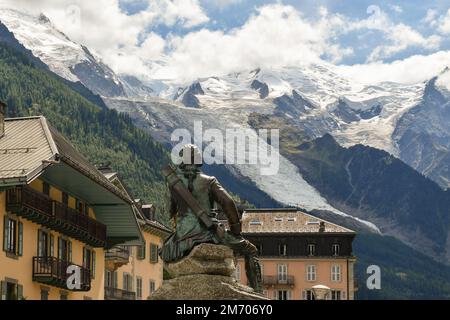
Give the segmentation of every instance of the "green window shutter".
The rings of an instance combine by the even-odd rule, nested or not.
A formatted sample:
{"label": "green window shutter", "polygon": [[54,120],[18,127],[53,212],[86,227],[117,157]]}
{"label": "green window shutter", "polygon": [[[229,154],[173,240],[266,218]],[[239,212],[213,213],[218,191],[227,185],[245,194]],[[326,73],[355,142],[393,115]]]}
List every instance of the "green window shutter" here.
{"label": "green window shutter", "polygon": [[58,237],[58,259],[62,259],[62,241],[61,237]]}
{"label": "green window shutter", "polygon": [[118,288],[118,273],[116,270],[113,274],[113,288]]}
{"label": "green window shutter", "polygon": [[21,256],[23,255],[23,226],[22,222],[18,222],[18,255]]}
{"label": "green window shutter", "polygon": [[92,278],[95,278],[96,260],[96,253],[93,249],[92,251]]}
{"label": "green window shutter", "polygon": [[158,261],[158,246],[154,244],[150,244],[150,262],[153,263],[157,263]]}
{"label": "green window shutter", "polygon": [[7,251],[8,247],[8,243],[9,227],[9,220],[7,216],[5,214],[4,219],[4,226],[3,231],[4,233],[3,248],[4,251]]}
{"label": "green window shutter", "polygon": [[50,249],[49,256],[53,257],[54,255],[54,236],[52,235],[50,235]]}
{"label": "green window shutter", "polygon": [[146,253],[146,243],[144,239],[143,245],[140,246],[138,252],[138,259],[142,260],[145,259]]}
{"label": "green window shutter", "polygon": [[68,251],[68,261],[71,262],[72,262],[72,243],[71,241],[67,241]]}
{"label": "green window shutter", "polygon": [[23,298],[23,285],[18,285],[17,288],[17,296],[18,300],[22,300]]}
{"label": "green window shutter", "polygon": [[6,281],[0,281],[0,300],[6,300],[7,285]]}

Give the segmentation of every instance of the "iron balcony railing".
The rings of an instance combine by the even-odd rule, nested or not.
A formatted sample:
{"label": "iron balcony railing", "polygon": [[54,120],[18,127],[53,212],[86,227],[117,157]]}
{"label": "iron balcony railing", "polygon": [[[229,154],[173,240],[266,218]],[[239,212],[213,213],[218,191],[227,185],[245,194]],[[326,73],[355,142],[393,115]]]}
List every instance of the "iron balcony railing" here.
{"label": "iron balcony railing", "polygon": [[264,286],[265,285],[272,285],[270,286],[279,285],[294,285],[295,283],[295,281],[294,276],[287,275],[289,276],[264,276],[262,280]]}
{"label": "iron balcony railing", "polygon": [[[73,291],[89,291],[90,289],[91,277],[89,269],[55,257],[33,257],[33,281],[51,285]],[[69,288],[67,284],[67,280],[71,273],[68,273],[68,266],[76,266],[79,270],[80,279],[79,280],[79,285],[75,284],[75,288]]]}
{"label": "iron balcony railing", "polygon": [[105,245],[106,239],[106,226],[94,219],[73,209],[62,203],[51,199],[50,197],[42,193],[38,192],[27,186],[8,189],[6,193],[6,209],[34,222],[45,225],[55,230],[70,236],[81,241],[97,247],[101,247]]}
{"label": "iron balcony railing", "polygon": [[136,298],[136,293],[134,292],[111,287],[105,287],[105,299],[108,300],[135,300]]}

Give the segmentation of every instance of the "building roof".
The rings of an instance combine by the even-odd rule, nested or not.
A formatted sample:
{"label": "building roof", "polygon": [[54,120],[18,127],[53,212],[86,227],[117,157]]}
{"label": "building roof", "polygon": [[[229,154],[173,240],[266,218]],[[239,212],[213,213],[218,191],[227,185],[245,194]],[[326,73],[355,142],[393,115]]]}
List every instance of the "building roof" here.
{"label": "building roof", "polygon": [[[251,209],[245,210],[242,216],[242,233],[247,234],[283,234],[306,233],[349,233],[354,234],[354,231],[295,209],[286,208],[288,209]],[[324,231],[320,231],[321,223],[323,223]]]}
{"label": "building roof", "polygon": [[141,235],[132,207],[133,201],[127,194],[115,186],[93,165],[80,153],[53,127],[47,121],[44,116],[5,119],[5,134],[0,139],[0,187],[8,187],[28,184],[38,177],[75,196],[88,202],[95,210],[97,219],[107,226],[108,245],[126,240],[139,239]]}

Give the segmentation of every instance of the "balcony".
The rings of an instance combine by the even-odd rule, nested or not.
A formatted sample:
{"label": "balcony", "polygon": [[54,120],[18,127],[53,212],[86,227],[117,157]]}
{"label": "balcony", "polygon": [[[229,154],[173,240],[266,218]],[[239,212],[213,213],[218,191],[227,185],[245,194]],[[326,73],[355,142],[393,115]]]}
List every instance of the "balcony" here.
{"label": "balcony", "polygon": [[105,287],[105,300],[135,300],[136,298],[136,293],[134,292],[124,290],[116,288],[109,287]]}
{"label": "balcony", "polygon": [[15,187],[6,191],[6,209],[33,222],[47,226],[52,229],[95,247],[104,247],[106,240],[106,226],[103,224],[75,210],[60,202],[53,200],[46,195],[38,192],[27,186],[22,187]]}
{"label": "balcony", "polygon": [[[67,273],[67,268],[75,264],[53,257],[33,257],[33,281],[45,284],[54,286],[65,289],[68,289],[67,284],[67,279],[69,275]],[[80,270],[80,285],[78,289],[70,290],[73,291],[89,291],[90,287],[91,279],[89,270],[81,266],[76,265]]]}
{"label": "balcony", "polygon": [[107,270],[114,271],[118,269],[120,267],[129,263],[129,255],[130,257],[129,251],[119,246],[117,246],[110,249],[105,252],[105,267]]}
{"label": "balcony", "polygon": [[295,282],[294,276],[288,276],[283,279],[281,279],[277,276],[264,276],[262,280],[264,286],[294,286]]}

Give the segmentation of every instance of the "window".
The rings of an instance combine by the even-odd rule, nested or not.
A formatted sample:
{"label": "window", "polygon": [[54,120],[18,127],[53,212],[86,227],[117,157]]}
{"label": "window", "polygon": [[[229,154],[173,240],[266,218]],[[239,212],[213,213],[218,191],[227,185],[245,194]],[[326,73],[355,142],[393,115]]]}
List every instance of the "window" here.
{"label": "window", "polygon": [[264,274],[264,266],[262,262],[259,262],[260,268],[261,278],[263,278]]}
{"label": "window", "polygon": [[275,292],[274,290],[275,299],[278,300],[290,300],[291,298],[291,291],[287,290],[276,290]]}
{"label": "window", "polygon": [[112,287],[114,288],[118,288],[118,273],[116,270],[113,274],[112,281]]}
{"label": "window", "polygon": [[314,265],[307,265],[307,281],[316,281],[316,266]]}
{"label": "window", "polygon": [[235,275],[235,279],[240,282],[241,278],[241,274],[240,265],[239,263],[236,264]]}
{"label": "window", "polygon": [[71,241],[68,240],[61,237],[59,237],[58,240],[58,259],[69,262],[72,262],[72,245]]}
{"label": "window", "polygon": [[60,300],[68,300],[68,293],[64,291],[60,291]]}
{"label": "window", "polygon": [[142,298],[142,278],[140,277],[136,277],[136,295],[138,300],[141,300]]}
{"label": "window", "polygon": [[11,218],[7,216],[4,216],[3,245],[3,250],[8,254],[16,256],[21,256],[23,253],[23,224],[19,221],[15,219]]}
{"label": "window", "polygon": [[287,265],[285,264],[279,264],[277,267],[277,278],[279,283],[287,283]]}
{"label": "window", "polygon": [[314,294],[312,290],[304,290],[302,294],[303,298],[303,300],[315,300],[315,298]]}
{"label": "window", "polygon": [[82,202],[78,199],[76,199],[76,209],[79,213],[84,214],[84,206]]}
{"label": "window", "polygon": [[281,217],[277,217],[273,220],[275,220],[275,222],[283,222],[283,218]]}
{"label": "window", "polygon": [[138,247],[138,252],[137,257],[140,261],[141,260],[145,259],[146,253],[146,243],[144,239],[143,245],[142,245]]}
{"label": "window", "polygon": [[261,226],[262,224],[262,222],[258,220],[253,220],[249,222],[249,225],[252,226]]}
{"label": "window", "polygon": [[89,269],[90,273],[92,278],[95,278],[96,258],[96,254],[95,250],[85,247],[84,246],[83,253],[83,267]]}
{"label": "window", "polygon": [[124,273],[123,276],[123,290],[131,292],[132,290],[133,292],[133,280],[132,276],[128,273]]}
{"label": "window", "polygon": [[62,192],[62,203],[68,206],[69,202],[69,196],[66,192]]}
{"label": "window", "polygon": [[158,263],[158,246],[156,244],[152,244],[151,242],[150,247],[150,262],[153,263]]}
{"label": "window", "polygon": [[41,300],[48,300],[49,294],[49,289],[45,288],[46,289],[42,288],[40,292]]}
{"label": "window", "polygon": [[151,280],[149,282],[149,295],[152,295],[156,290],[156,285],[155,281]]}
{"label": "window", "polygon": [[50,185],[48,183],[44,182],[43,183],[43,193],[48,196],[50,195]]}
{"label": "window", "polygon": [[341,291],[339,290],[332,290],[331,293],[331,300],[341,300]]}
{"label": "window", "polygon": [[339,244],[333,244],[332,247],[332,255],[334,256],[338,256],[340,252],[340,248]]}
{"label": "window", "polygon": [[111,271],[107,270],[105,270],[105,287],[110,288],[114,287],[113,286],[113,273]]}
{"label": "window", "polygon": [[341,280],[341,269],[340,265],[332,265],[331,268],[331,280],[334,282],[340,282]]}
{"label": "window", "polygon": [[43,230],[38,230],[38,242],[37,255],[40,257],[50,257],[54,255],[54,236],[49,233]]}
{"label": "window", "polygon": [[279,255],[282,256],[286,256],[287,254],[287,245],[285,244],[279,244]]}
{"label": "window", "polygon": [[263,253],[263,244],[259,244],[258,247],[258,254],[260,257]]}
{"label": "window", "polygon": [[308,244],[307,247],[307,255],[310,256],[314,256],[315,254],[315,244]]}
{"label": "window", "polygon": [[5,281],[0,281],[0,300],[18,300],[22,299],[23,295],[23,286],[18,284],[18,281],[13,279],[5,279]]}

